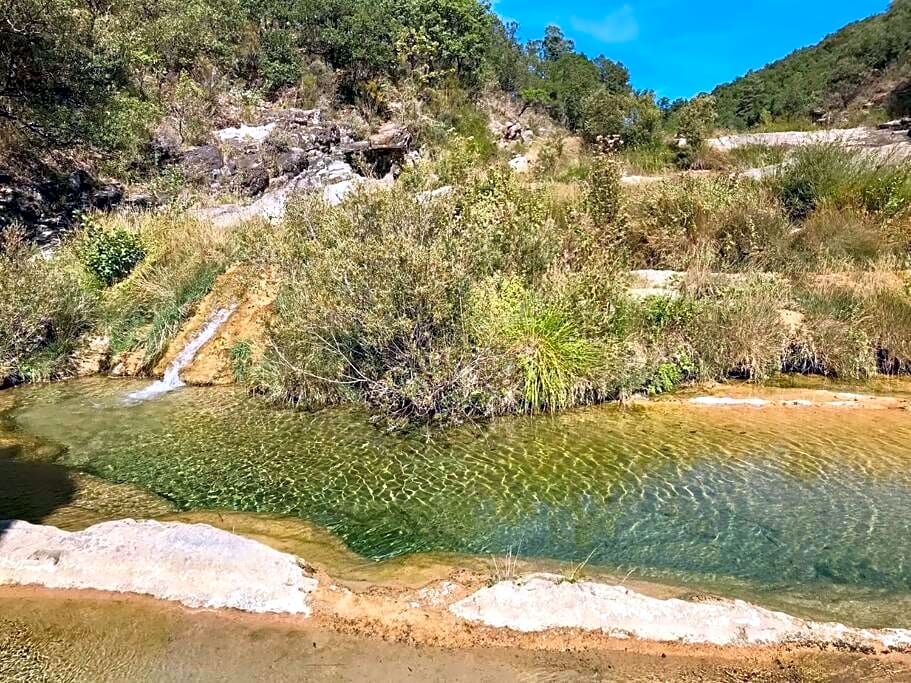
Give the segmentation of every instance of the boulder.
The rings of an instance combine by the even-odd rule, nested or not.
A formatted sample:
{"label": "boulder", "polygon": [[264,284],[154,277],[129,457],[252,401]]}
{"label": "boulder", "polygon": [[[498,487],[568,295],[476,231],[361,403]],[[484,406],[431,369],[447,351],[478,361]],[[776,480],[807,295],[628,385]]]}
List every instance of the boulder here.
{"label": "boulder", "polygon": [[306,169],[309,165],[309,161],[305,151],[299,148],[295,148],[284,152],[280,152],[275,155],[275,168],[279,175],[296,175]]}
{"label": "boulder", "polygon": [[182,137],[176,128],[170,122],[166,121],[159,125],[153,134],[150,144],[151,151],[153,156],[158,162],[176,159],[179,157],[182,145]]}
{"label": "boulder", "polygon": [[412,141],[412,137],[409,131],[404,127],[393,122],[387,122],[381,126],[379,130],[368,138],[369,146],[371,150],[379,151],[382,150],[399,150],[403,151],[407,149]]}
{"label": "boulder", "polygon": [[530,170],[530,162],[528,158],[522,154],[513,158],[509,162],[509,166],[517,173],[528,173]]}
{"label": "boulder", "polygon": [[249,196],[257,196],[266,190],[269,184],[269,174],[262,154],[255,151],[247,151],[231,161],[229,165],[231,187],[242,194]]}
{"label": "boulder", "polygon": [[192,147],[184,151],[181,156],[181,166],[187,179],[196,182],[211,182],[216,179],[225,165],[223,156],[219,148],[213,145],[204,145],[202,146]]}
{"label": "boulder", "polygon": [[111,341],[109,337],[100,336],[82,340],[72,359],[74,376],[79,377],[86,377],[100,374],[108,370],[111,354]]}
{"label": "boulder", "polygon": [[298,559],[251,540],[206,525],[121,520],[96,525],[79,532],[68,532],[49,526],[35,525],[22,521],[0,522],[0,585],[35,585],[60,589],[91,589],[121,593],[137,593],[177,602],[192,608],[231,608],[254,613],[279,613],[309,616],[311,612],[310,597],[318,585],[317,580],[304,571]]}
{"label": "boulder", "polygon": [[504,581],[483,589],[451,606],[450,611],[459,618],[497,628],[507,628],[522,632],[538,632],[553,629],[576,629],[601,632],[614,637],[727,646],[802,644],[884,649],[902,651],[911,644],[911,630],[893,629],[878,630],[854,629],[838,624],[813,622],[761,608],[739,600],[707,599],[695,602],[676,599],[662,600],[640,594],[623,587],[589,582],[569,582],[556,575],[535,575],[520,581]]}

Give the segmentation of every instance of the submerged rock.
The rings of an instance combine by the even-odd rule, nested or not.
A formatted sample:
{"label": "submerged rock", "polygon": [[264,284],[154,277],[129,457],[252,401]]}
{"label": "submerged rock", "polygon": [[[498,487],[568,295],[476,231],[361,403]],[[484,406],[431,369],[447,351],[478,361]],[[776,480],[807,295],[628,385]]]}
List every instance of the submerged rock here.
{"label": "submerged rock", "polygon": [[256,613],[279,613],[311,615],[310,595],[317,587],[317,580],[304,573],[296,557],[272,549],[257,542],[202,524],[193,525],[147,521],[123,520],[99,524],[75,533],[19,521],[0,523],[0,584],[40,585],[50,588],[87,589],[144,594],[198,608],[231,608]]}
{"label": "submerged rock", "polygon": [[711,600],[692,602],[677,599],[661,600],[636,593],[623,587],[586,582],[574,583],[563,581],[560,576],[538,575],[521,582],[505,581],[481,590],[451,606],[449,610],[459,618],[491,626],[525,632],[536,632],[562,628],[599,631],[614,637],[720,645],[774,645],[788,643],[838,645],[863,649],[871,647],[904,650],[911,646],[911,630],[863,630],[832,623],[825,624],[803,620],[783,613],[770,611],[739,600]]}

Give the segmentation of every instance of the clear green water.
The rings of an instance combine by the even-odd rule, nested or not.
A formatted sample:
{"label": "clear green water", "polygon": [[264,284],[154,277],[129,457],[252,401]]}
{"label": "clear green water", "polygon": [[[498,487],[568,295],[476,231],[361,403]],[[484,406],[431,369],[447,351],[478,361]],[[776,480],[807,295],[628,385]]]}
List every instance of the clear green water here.
{"label": "clear green water", "polygon": [[[441,551],[477,554],[517,551],[523,556],[590,562],[613,572],[747,598],[795,612],[881,626],[911,626],[911,415],[903,411],[769,409],[765,410],[700,409],[672,406],[633,410],[606,407],[556,416],[508,420],[428,434],[389,435],[372,428],[362,413],[340,410],[309,414],[274,409],[228,388],[185,389],[141,405],[124,405],[121,399],[135,384],[95,380],[13,390],[0,396],[7,428],[31,437],[30,445],[6,453],[6,459],[74,468],[114,482],[138,485],[185,509],[215,508],[292,515],[328,527],[360,555],[378,560],[415,552]],[[17,516],[15,499],[0,504],[0,515]]]}

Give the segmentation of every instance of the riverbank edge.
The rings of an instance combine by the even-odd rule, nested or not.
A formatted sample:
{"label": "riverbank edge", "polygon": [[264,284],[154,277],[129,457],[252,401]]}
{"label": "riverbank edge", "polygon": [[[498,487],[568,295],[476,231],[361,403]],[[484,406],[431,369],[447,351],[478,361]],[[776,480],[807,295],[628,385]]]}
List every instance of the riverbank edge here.
{"label": "riverbank edge", "polygon": [[685,648],[764,649],[794,646],[906,657],[911,654],[911,629],[855,629],[840,624],[811,622],[736,600],[707,598],[696,601],[652,598],[627,588],[551,574],[513,575],[508,572],[494,579],[468,570],[454,570],[448,578],[410,589],[367,582],[340,582],[294,555],[279,552],[256,541],[204,524],[118,520],[75,532],[21,522],[0,523],[0,586],[39,586],[45,588],[149,596],[193,608],[247,612],[274,619],[310,620],[335,631],[399,642],[457,648],[481,645],[560,650],[583,648],[644,647],[674,645]]}

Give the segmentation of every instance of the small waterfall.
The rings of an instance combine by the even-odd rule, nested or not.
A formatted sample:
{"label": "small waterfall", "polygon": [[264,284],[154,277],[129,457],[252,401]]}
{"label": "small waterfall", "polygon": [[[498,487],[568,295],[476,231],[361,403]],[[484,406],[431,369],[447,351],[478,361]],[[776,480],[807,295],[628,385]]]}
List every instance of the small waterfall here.
{"label": "small waterfall", "polygon": [[185,385],[180,376],[180,372],[192,362],[200,349],[215,335],[218,330],[236,310],[237,305],[235,304],[229,307],[217,310],[167,367],[164,374],[163,379],[156,381],[144,389],[128,395],[126,401],[131,402],[141,402],[165,393],[172,391]]}

